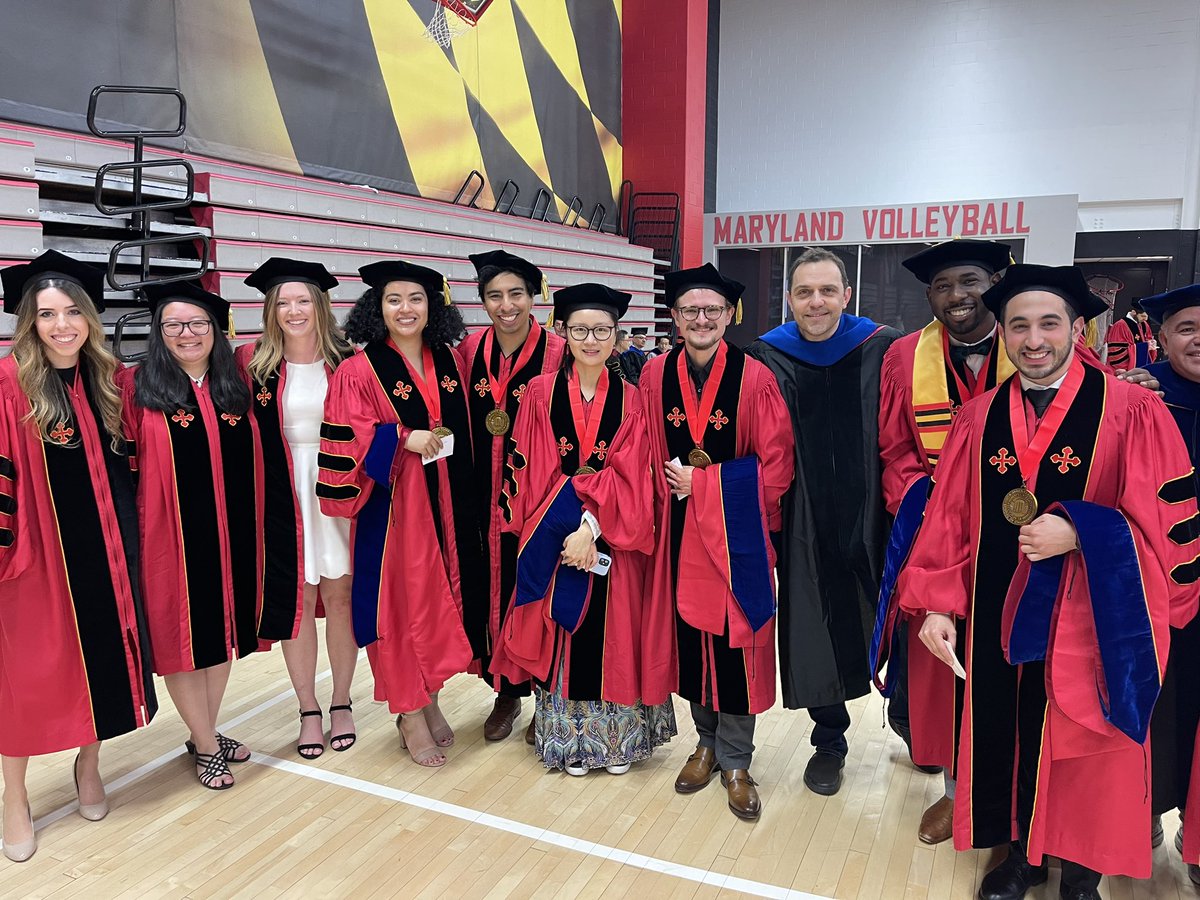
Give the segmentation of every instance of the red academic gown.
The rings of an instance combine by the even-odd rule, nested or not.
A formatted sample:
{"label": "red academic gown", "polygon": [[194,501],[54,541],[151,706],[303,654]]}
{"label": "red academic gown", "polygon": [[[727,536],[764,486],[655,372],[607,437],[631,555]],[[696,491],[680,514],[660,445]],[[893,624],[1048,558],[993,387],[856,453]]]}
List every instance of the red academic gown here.
{"label": "red academic gown", "polygon": [[1157,361],[1157,351],[1153,345],[1154,337],[1153,330],[1148,322],[1135,322],[1136,330],[1132,327],[1128,317],[1123,317],[1112,324],[1105,337],[1107,349],[1107,362],[1114,369],[1127,370],[1137,367],[1140,363],[1137,352],[1137,344],[1146,344],[1146,356],[1149,363]]}
{"label": "red academic gown", "polygon": [[[423,708],[451,676],[468,670],[473,655],[463,627],[462,611],[469,595],[476,600],[482,589],[480,537],[470,498],[471,452],[462,360],[448,345],[432,349],[433,372],[426,367],[426,380],[438,398],[440,417],[435,423],[402,354],[389,339],[373,343],[339,366],[329,387],[322,433],[317,492],[323,514],[352,519],[351,546],[353,561],[352,605],[355,635],[360,646],[366,646],[375,681],[375,700],[386,700],[393,714]],[[455,437],[454,455],[424,466],[420,455],[403,447],[413,430],[429,430],[439,425],[450,428]]]}
{"label": "red academic gown", "polygon": [[132,480],[125,453],[115,453],[91,397],[86,361],[80,365],[67,391],[74,417],[51,432],[64,443],[44,443],[33,423],[25,420],[31,407],[17,380],[16,360],[8,355],[0,364],[0,755],[18,757],[52,753],[119,736],[147,724],[157,710],[137,580],[137,520]]}
{"label": "red academic gown", "polygon": [[[662,464],[677,457],[685,463],[694,445],[687,427],[682,391],[695,391],[690,378],[681,386],[676,362],[685,348],[681,344],[669,353],[648,361],[641,374],[639,386],[647,421],[654,490],[656,541],[649,591],[651,596],[643,621],[643,646],[666,647],[669,653],[642,656],[642,701],[648,705],[662,704],[673,691],[688,700],[730,714],[757,714],[774,705],[776,684],[774,617],[751,636],[733,637],[731,627],[742,628],[730,611],[722,634],[704,631],[688,623],[678,612],[680,596],[676,592],[678,564],[685,544],[702,543],[708,534],[722,529],[720,503],[695,503],[697,496],[710,497],[718,485],[718,467],[693,471],[693,497],[674,499]],[[794,451],[790,418],[774,377],[764,365],[727,344],[727,362],[702,439],[703,447],[715,464],[751,456],[757,457],[762,498],[762,526],[772,533],[782,529],[781,500],[793,479]],[[689,591],[684,599],[725,619],[729,586],[714,580],[711,590]],[[773,570],[775,554],[768,546],[768,566]]]}
{"label": "red academic gown", "polygon": [[[506,461],[513,448],[512,428],[531,379],[537,375],[559,371],[566,342],[531,318],[531,327],[525,342],[511,357],[504,357],[491,327],[470,333],[458,348],[467,368],[468,400],[472,420],[471,443],[473,448],[476,514],[483,534],[487,594],[479,607],[465,600],[464,623],[476,662],[472,669],[499,690],[501,681],[490,674],[490,658],[512,598],[515,584],[517,536],[504,530],[505,522],[499,504],[504,482]],[[508,412],[510,427],[506,434],[493,435],[486,429],[486,415],[499,407]],[[504,393],[499,405],[494,395],[503,381]],[[485,360],[488,336],[492,334],[490,358]]]}
{"label": "red academic gown", "polygon": [[244,344],[235,349],[235,358],[253,396],[251,408],[258,425],[264,465],[264,553],[263,592],[265,600],[264,617],[260,633],[271,640],[293,640],[298,634],[303,611],[304,571],[304,527],[300,505],[296,497],[293,464],[289,445],[283,433],[282,402],[287,375],[287,362],[281,359],[278,373],[259,384],[250,376],[248,366],[254,351],[254,344]]}
{"label": "red academic gown", "polygon": [[[1068,599],[1056,605],[1044,662],[1009,665],[1000,632],[1013,607],[1009,589],[1020,582],[1017,530],[1000,515],[1003,496],[1021,484],[1009,416],[1010,382],[963,407],[947,439],[923,525],[897,587],[903,610],[919,618],[927,609],[965,619],[966,641],[957,649],[967,671],[959,750],[953,838],[957,849],[994,846],[1022,836],[1035,866],[1046,855],[1060,856],[1104,873],[1148,877],[1151,869],[1148,749],[1108,725],[1097,696],[1101,665],[1087,579],[1077,551],[1066,556]],[[1132,565],[1140,579],[1158,683],[1165,668],[1170,626],[1189,620],[1198,602],[1187,564],[1196,548],[1178,544],[1176,525],[1196,515],[1188,455],[1173,421],[1158,396],[1074,360],[1067,378],[1079,378],[1081,386],[1029,484],[1043,512],[1055,501],[1081,500],[1122,513],[1131,534],[1129,552],[1110,555],[1109,563]],[[1019,401],[1031,433],[1038,424],[1027,401]],[[1131,457],[1146,462],[1135,469],[1120,464]]]}
{"label": "red academic gown", "polygon": [[[949,341],[941,322],[933,321],[924,329],[899,339],[887,350],[881,372],[879,435],[884,500],[890,515],[896,516],[903,499],[922,477],[933,475],[947,431],[964,404],[994,388],[1014,371],[998,330],[994,334],[993,346],[977,376],[963,365],[957,372],[949,357]],[[963,693],[952,671],[926,651],[919,637],[919,620],[907,629],[909,710],[913,760],[920,765],[942,766],[954,772]],[[935,385],[939,400],[927,403],[926,390],[916,384],[918,344],[923,339],[933,346],[940,345],[945,392]],[[1075,346],[1081,360],[1103,371],[1110,371],[1081,340]],[[928,371],[926,376],[939,377],[937,372]],[[891,604],[899,599],[893,594]]]}
{"label": "red academic gown", "polygon": [[[529,539],[544,521],[547,507],[567,488],[578,497],[579,507],[595,516],[602,530],[596,548],[613,559],[607,575],[587,575],[587,599],[582,618],[573,632],[552,618],[552,598],[557,586],[555,581],[540,600],[514,606],[506,617],[491,669],[516,683],[531,677],[570,700],[603,701],[632,706],[640,699],[639,662],[642,653],[663,652],[664,648],[642,647],[643,606],[652,600],[644,591],[649,559],[654,547],[653,501],[646,425],[637,389],[604,372],[608,386],[603,408],[594,408],[599,396],[583,408],[601,417],[592,452],[587,458],[572,415],[570,387],[565,371],[530,380],[523,409],[515,424],[513,452],[503,500],[512,519],[506,528],[521,537],[521,555],[539,550]],[[594,474],[575,474],[585,464],[596,470]],[[549,552],[561,551],[561,540],[555,540]]]}
{"label": "red academic gown", "polygon": [[208,378],[199,387],[189,380],[188,403],[169,413],[141,407],[135,403],[135,377],[127,377],[124,386],[126,430],[136,449],[130,459],[138,474],[138,507],[142,533],[142,578],[156,674],[165,675],[211,667],[271,646],[260,630],[266,611],[262,590],[263,554],[263,470],[258,428],[253,416],[219,409],[210,394]]}

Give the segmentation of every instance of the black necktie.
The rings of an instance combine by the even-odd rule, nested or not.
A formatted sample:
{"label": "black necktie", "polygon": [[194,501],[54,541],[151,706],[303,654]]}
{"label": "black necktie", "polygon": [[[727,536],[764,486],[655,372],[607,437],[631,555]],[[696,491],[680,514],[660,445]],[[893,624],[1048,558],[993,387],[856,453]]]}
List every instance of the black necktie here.
{"label": "black necktie", "polygon": [[986,355],[990,353],[993,345],[994,336],[990,336],[977,343],[969,345],[950,344],[951,363],[965,363],[970,355]]}
{"label": "black necktie", "polygon": [[1053,400],[1058,391],[1057,387],[1042,390],[1028,389],[1024,391],[1025,396],[1033,407],[1036,417],[1041,418]]}

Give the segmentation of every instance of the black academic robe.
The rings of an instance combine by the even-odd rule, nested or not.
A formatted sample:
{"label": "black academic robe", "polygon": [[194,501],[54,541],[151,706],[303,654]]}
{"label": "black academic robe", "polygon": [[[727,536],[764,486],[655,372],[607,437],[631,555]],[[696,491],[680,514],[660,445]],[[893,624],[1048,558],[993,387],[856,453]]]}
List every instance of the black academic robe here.
{"label": "black academic robe", "polygon": [[836,334],[826,342],[814,343],[801,338],[793,321],[753,342],[746,352],[766,364],[777,379],[791,418],[795,442],[795,481],[783,501],[783,534],[779,570],[779,666],[785,707],[796,709],[836,704],[867,694],[870,688],[869,649],[890,522],[882,499],[878,433],[880,372],[885,351],[901,335],[897,330],[845,314]]}
{"label": "black academic robe", "polygon": [[[1182,628],[1171,630],[1171,650],[1162,687],[1151,724],[1151,740],[1153,783],[1152,807],[1155,815],[1186,806],[1189,779],[1193,761],[1197,728],[1200,723],[1200,616]],[[1166,404],[1180,430],[1194,466],[1200,464],[1200,385],[1176,374],[1167,361],[1146,367],[1160,383]],[[1193,479],[1200,490],[1200,481],[1193,470]]]}

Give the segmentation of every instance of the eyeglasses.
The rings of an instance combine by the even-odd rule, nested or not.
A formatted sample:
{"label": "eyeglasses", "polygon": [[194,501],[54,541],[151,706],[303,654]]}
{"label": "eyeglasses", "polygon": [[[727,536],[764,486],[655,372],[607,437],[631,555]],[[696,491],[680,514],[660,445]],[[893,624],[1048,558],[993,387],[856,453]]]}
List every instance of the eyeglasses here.
{"label": "eyeglasses", "polygon": [[570,337],[579,343],[587,340],[589,335],[594,336],[596,340],[602,342],[610,338],[614,330],[614,326],[608,325],[602,325],[589,327],[579,325],[575,326],[569,326],[566,330]]}
{"label": "eyeglasses", "polygon": [[707,306],[703,307],[691,306],[673,308],[687,321],[692,322],[698,319],[702,310],[706,319],[710,321],[717,321],[727,310],[729,306]]}
{"label": "eyeglasses", "polygon": [[186,322],[163,322],[160,326],[162,333],[167,336],[176,337],[181,336],[186,328],[195,336],[203,336],[210,332],[212,324],[209,319],[198,319]]}

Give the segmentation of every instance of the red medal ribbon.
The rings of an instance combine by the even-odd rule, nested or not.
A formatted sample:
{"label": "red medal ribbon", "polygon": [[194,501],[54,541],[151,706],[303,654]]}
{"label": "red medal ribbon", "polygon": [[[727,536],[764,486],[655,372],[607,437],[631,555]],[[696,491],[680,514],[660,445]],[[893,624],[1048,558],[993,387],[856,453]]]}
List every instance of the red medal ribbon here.
{"label": "red medal ribbon", "polygon": [[686,349],[680,351],[677,362],[677,370],[687,421],[689,432],[696,447],[702,447],[703,438],[715,401],[726,363],[727,344],[721,340],[711,370],[698,400],[690,380],[687,367]]}
{"label": "red medal ribbon", "polygon": [[1023,484],[1027,486],[1030,482],[1080,388],[1084,375],[1081,361],[1074,359],[1058,392],[1043,416],[1031,442],[1029,438],[1020,376],[1013,376],[1010,391],[1010,420],[1018,463]]}
{"label": "red medal ribbon", "polygon": [[[411,376],[426,406],[429,417],[431,430],[441,425],[440,400],[436,378],[436,369],[431,349],[428,345],[422,344],[422,364],[425,374],[423,378],[411,365],[407,366]],[[389,337],[388,342],[396,352],[403,354]]]}
{"label": "red medal ribbon", "polygon": [[609,385],[609,374],[607,366],[601,369],[590,411],[586,411],[577,371],[573,367],[568,377],[568,389],[574,425],[579,444],[579,461],[581,466],[587,466],[594,451]]}
{"label": "red medal ribbon", "polygon": [[509,370],[508,376],[501,381],[491,370],[490,364],[494,342],[495,328],[489,328],[484,340],[485,370],[488,374],[488,384],[497,409],[504,409],[506,391],[512,376],[523,368],[529,361],[536,349],[542,327],[531,318],[530,331],[515,361]]}

